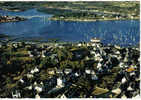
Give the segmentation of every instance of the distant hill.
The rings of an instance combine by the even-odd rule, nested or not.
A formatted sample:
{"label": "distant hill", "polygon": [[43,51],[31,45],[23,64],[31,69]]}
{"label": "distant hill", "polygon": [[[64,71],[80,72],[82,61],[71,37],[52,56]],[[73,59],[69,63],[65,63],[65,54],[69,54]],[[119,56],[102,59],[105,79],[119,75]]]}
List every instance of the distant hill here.
{"label": "distant hill", "polygon": [[78,1],[80,2],[0,2],[0,6],[1,8],[6,10],[21,11],[33,8],[35,8],[42,12],[46,12],[47,13],[55,15],[52,17],[55,19],[60,19],[60,18],[64,20],[65,19],[85,19],[93,20],[93,19],[97,20],[98,19],[115,19],[117,15],[117,17],[121,17],[121,19],[131,19],[131,18],[135,19],[139,19],[140,6],[140,2],[138,1],[111,1],[89,2],[84,2]]}

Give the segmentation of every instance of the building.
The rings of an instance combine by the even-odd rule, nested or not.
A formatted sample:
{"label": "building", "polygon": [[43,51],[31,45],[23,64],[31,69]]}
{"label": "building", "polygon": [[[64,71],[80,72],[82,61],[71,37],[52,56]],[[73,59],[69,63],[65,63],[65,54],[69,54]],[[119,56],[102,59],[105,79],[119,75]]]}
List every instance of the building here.
{"label": "building", "polygon": [[89,41],[91,41],[91,43],[100,43],[101,41],[101,40],[97,38],[93,38]]}
{"label": "building", "polygon": [[71,73],[72,71],[72,69],[66,68],[68,69],[64,69],[64,73],[67,74]]}
{"label": "building", "polygon": [[17,90],[16,90],[12,92],[12,97],[15,98],[20,98],[21,96],[20,92]]}
{"label": "building", "polygon": [[101,46],[101,40],[97,38],[91,38],[90,43],[87,43],[87,46],[96,46],[97,47]]}
{"label": "building", "polygon": [[64,84],[62,79],[61,78],[57,78],[57,87],[64,87]]}
{"label": "building", "polygon": [[56,72],[57,71],[53,68],[48,68],[48,74],[50,75],[54,75]]}
{"label": "building", "polygon": [[57,69],[56,73],[58,74],[62,74],[60,75],[65,74],[62,72],[64,71],[60,69]]}

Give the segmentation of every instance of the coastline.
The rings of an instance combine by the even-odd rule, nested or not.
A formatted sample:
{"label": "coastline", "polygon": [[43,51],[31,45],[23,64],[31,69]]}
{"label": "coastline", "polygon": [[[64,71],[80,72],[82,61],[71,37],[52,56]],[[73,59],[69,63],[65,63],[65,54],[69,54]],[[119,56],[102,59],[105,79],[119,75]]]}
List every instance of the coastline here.
{"label": "coastline", "polygon": [[137,17],[132,19],[128,18],[123,18],[119,19],[113,18],[107,18],[101,19],[103,18],[99,19],[84,19],[86,18],[83,19],[79,18],[81,19],[77,18],[60,18],[53,17],[49,18],[49,20],[56,21],[71,21],[84,22],[98,21],[113,21],[118,20],[116,21],[121,20],[139,20],[139,18]]}
{"label": "coastline", "polygon": [[4,8],[0,8],[0,10],[8,11],[17,12],[26,11],[24,10],[20,9],[16,9],[14,10],[10,9],[6,8],[8,9]]}

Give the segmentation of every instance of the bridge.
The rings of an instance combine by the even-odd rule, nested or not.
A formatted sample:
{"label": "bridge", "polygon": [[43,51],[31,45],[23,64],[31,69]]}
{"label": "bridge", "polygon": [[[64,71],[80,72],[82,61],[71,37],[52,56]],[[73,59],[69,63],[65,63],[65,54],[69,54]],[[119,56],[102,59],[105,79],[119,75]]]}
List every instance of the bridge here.
{"label": "bridge", "polygon": [[30,19],[35,17],[44,18],[48,18],[50,16],[45,16],[35,15],[33,16],[17,16],[20,17]]}

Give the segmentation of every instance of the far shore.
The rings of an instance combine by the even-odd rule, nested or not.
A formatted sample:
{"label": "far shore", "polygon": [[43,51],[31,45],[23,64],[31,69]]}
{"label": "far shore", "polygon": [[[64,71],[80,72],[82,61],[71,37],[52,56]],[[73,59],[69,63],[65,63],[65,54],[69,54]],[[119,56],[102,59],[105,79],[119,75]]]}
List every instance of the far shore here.
{"label": "far shore", "polygon": [[84,22],[97,21],[106,21],[119,20],[139,20],[139,18],[137,17],[132,19],[126,18],[118,18],[120,19],[114,18],[106,18],[96,19],[92,19],[78,18],[60,18],[53,17],[49,18],[49,20],[60,21],[76,21],[80,22],[84,21]]}

